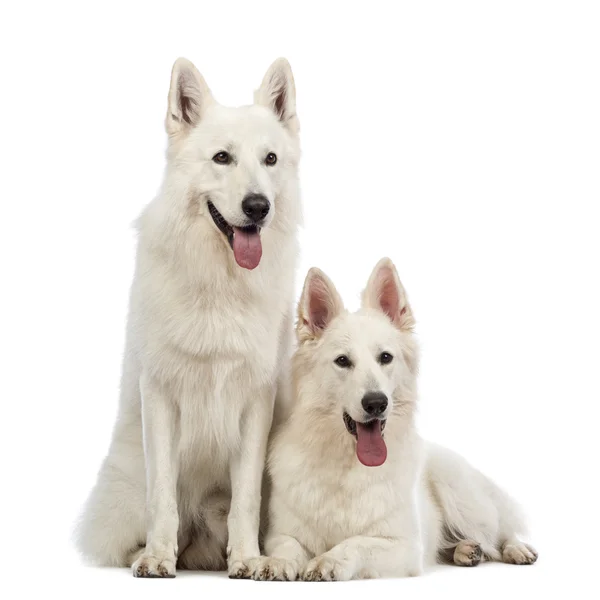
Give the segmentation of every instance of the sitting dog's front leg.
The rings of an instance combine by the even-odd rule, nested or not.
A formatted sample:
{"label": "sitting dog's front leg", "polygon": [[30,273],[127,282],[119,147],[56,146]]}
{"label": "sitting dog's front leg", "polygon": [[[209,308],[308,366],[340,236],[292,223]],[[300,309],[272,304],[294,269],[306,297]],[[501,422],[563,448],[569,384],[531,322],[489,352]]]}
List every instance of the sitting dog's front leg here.
{"label": "sitting dog's front leg", "polygon": [[304,581],[327,581],[387,577],[396,577],[413,576],[421,574],[422,568],[422,551],[420,547],[399,539],[383,537],[356,536],[342,542],[327,552],[311,560],[308,564],[303,576]]}
{"label": "sitting dog's front leg", "polygon": [[230,468],[232,495],[228,520],[228,570],[230,578],[249,578],[254,569],[254,565],[260,556],[258,540],[262,481],[268,436],[273,418],[274,390],[269,387],[253,398],[242,417],[240,450],[231,460]]}
{"label": "sitting dog's front leg", "polygon": [[143,375],[140,382],[144,452],[146,472],[146,508],[148,524],[146,546],[142,554],[134,563],[132,568],[135,577],[175,577],[177,549],[178,515],[176,488],[178,473],[178,465],[175,453],[177,409],[158,383]]}

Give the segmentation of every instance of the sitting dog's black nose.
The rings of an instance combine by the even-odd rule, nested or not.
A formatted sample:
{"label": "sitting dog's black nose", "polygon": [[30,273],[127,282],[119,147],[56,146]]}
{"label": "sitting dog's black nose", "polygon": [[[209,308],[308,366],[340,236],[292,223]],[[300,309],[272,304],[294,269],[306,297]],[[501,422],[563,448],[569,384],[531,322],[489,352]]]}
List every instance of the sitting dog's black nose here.
{"label": "sitting dog's black nose", "polygon": [[372,416],[376,417],[382,414],[386,409],[388,405],[388,400],[386,395],[381,392],[368,392],[362,399],[362,406],[366,413]]}
{"label": "sitting dog's black nose", "polygon": [[247,194],[242,201],[242,210],[254,223],[258,223],[266,217],[270,209],[270,202],[263,194]]}

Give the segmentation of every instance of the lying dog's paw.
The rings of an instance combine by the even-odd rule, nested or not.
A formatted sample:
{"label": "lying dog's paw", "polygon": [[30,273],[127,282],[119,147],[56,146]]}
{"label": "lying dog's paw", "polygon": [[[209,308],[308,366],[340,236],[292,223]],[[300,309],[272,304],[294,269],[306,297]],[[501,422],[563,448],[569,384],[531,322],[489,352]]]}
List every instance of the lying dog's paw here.
{"label": "lying dog's paw", "polygon": [[467,540],[463,540],[456,546],[453,557],[454,563],[459,566],[466,566],[470,567],[478,565],[482,561],[483,553],[480,545],[476,542]]}
{"label": "lying dog's paw", "polygon": [[251,575],[252,579],[259,581],[295,581],[298,577],[300,568],[298,561],[292,561],[280,558],[266,557],[261,557],[256,563],[254,571]]}
{"label": "lying dog's paw", "polygon": [[132,569],[134,577],[147,578],[174,578],[176,571],[175,560],[171,557],[143,553],[133,564]]}
{"label": "lying dog's paw", "polygon": [[308,564],[304,572],[302,579],[305,581],[339,581],[351,579],[352,574],[347,567],[341,562],[325,554],[311,560]]}
{"label": "lying dog's paw", "polygon": [[522,543],[515,544],[508,544],[504,546],[502,553],[502,558],[503,562],[512,564],[523,565],[529,565],[535,563],[538,557],[537,551],[530,545]]}
{"label": "lying dog's paw", "polygon": [[258,563],[261,559],[261,557],[254,558],[237,560],[230,560],[228,566],[228,576],[232,579],[249,579],[255,571]]}

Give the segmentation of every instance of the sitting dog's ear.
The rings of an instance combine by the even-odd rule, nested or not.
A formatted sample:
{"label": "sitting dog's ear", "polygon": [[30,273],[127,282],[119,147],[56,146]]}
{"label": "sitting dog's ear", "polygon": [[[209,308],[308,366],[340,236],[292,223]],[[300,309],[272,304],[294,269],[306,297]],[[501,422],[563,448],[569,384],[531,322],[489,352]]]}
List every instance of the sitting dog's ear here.
{"label": "sitting dog's ear", "polygon": [[165,123],[168,135],[175,135],[191,128],[199,122],[208,105],[214,102],[212,95],[203,77],[192,63],[184,58],[178,58],[173,65],[168,100],[168,110]]}
{"label": "sitting dog's ear", "polygon": [[292,71],[289,62],[284,58],[279,58],[270,66],[265,75],[260,87],[255,93],[254,97],[255,103],[266,107],[273,111],[277,117],[292,133],[297,134],[299,130],[299,125],[296,113],[296,97],[295,86]]}
{"label": "sitting dog's ear", "polygon": [[344,309],[343,303],[335,287],[327,275],[317,268],[311,268],[307,275],[298,307],[298,318],[296,328],[297,336],[300,343],[320,337],[333,318],[340,314]]}
{"label": "sitting dog's ear", "polygon": [[404,289],[399,279],[395,266],[389,258],[383,258],[376,265],[370,277],[362,297],[362,307],[380,310],[386,314],[397,328],[407,331],[412,331],[415,323],[413,314]]}

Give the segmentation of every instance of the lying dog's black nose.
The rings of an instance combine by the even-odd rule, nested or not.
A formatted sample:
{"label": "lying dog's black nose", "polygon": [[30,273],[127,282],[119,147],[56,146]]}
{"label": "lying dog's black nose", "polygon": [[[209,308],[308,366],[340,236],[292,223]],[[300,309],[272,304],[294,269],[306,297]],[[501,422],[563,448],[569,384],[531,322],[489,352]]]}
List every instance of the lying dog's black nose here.
{"label": "lying dog's black nose", "polygon": [[388,405],[388,400],[386,395],[381,392],[368,392],[362,399],[362,406],[366,413],[374,417],[381,415],[386,409]]}
{"label": "lying dog's black nose", "polygon": [[263,194],[247,194],[242,201],[242,210],[254,223],[258,223],[266,217],[270,209],[270,202]]}

